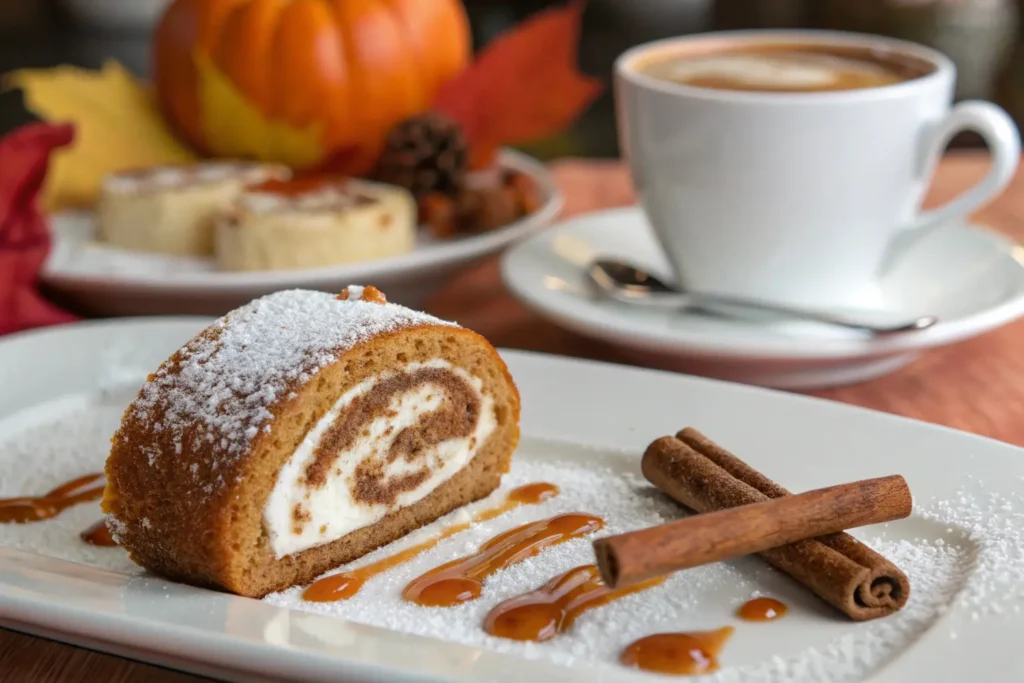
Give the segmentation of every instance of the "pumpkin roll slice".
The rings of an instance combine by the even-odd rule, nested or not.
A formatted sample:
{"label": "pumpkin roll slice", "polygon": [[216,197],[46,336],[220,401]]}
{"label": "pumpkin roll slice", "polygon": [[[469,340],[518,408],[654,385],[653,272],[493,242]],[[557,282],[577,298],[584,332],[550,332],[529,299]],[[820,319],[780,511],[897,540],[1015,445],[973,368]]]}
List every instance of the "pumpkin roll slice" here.
{"label": "pumpkin roll slice", "polygon": [[325,571],[351,561],[495,490],[507,469],[519,436],[519,394],[504,362],[484,337],[461,327],[386,301],[378,289],[350,287],[339,295],[292,289],[258,299],[220,318],[175,353],[150,376],[123,417],[106,464],[108,482],[102,504],[117,542],[143,567],[173,579],[256,597],[313,580]]}
{"label": "pumpkin roll slice", "polygon": [[299,269],[373,260],[408,253],[414,248],[418,208],[415,200],[409,192],[399,187],[365,180],[325,178],[308,178],[286,182],[271,181],[248,189],[233,202],[231,210],[218,219],[216,230],[216,254],[219,266],[225,270],[240,271]]}
{"label": "pumpkin roll slice", "polygon": [[98,201],[98,233],[101,241],[126,249],[186,256],[212,256],[214,252],[214,217],[230,205],[246,185],[262,183],[273,178],[283,180],[290,177],[290,170],[283,166],[235,161],[212,161],[188,165],[161,166],[109,174],[103,180]]}

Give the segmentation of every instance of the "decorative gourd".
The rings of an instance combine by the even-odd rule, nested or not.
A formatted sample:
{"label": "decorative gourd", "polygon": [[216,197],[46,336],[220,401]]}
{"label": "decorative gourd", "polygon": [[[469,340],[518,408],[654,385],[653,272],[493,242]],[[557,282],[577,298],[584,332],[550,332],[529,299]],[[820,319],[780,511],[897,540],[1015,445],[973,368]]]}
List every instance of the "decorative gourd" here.
{"label": "decorative gourd", "polygon": [[301,168],[330,165],[333,171],[362,174],[371,169],[383,146],[386,133],[401,120],[429,109],[439,88],[469,64],[472,48],[468,22],[461,0],[174,0],[164,15],[154,36],[153,73],[157,96],[165,116],[184,139],[205,154],[278,162]]}

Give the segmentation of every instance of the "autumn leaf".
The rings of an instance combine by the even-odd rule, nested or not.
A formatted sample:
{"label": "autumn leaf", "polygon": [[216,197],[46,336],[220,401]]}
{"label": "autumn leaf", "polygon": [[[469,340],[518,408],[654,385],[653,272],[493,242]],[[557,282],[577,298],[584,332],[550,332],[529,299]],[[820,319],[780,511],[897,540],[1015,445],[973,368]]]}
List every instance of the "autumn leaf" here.
{"label": "autumn leaf", "polygon": [[108,173],[128,168],[165,164],[188,163],[196,159],[196,155],[180,143],[168,128],[157,108],[151,91],[118,63],[110,61],[99,71],[63,66],[47,69],[26,69],[13,72],[6,78],[5,86],[22,88],[27,108],[46,121],[52,123],[73,122],[77,131],[72,147],[55,152],[44,188],[44,203],[48,210],[91,205],[97,196],[102,177]]}
{"label": "autumn leaf", "polygon": [[442,87],[432,109],[452,118],[461,125],[474,151],[475,167],[490,160],[498,147],[528,142],[551,135],[568,127],[605,87],[596,79],[581,74],[576,66],[581,20],[586,0],[574,0],[566,5],[541,11],[487,45],[472,65]]}

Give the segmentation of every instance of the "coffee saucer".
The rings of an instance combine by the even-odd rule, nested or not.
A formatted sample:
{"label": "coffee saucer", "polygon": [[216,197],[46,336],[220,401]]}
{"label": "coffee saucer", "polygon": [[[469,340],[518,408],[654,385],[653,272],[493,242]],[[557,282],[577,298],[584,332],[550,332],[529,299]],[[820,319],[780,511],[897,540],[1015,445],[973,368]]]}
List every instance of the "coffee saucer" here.
{"label": "coffee saucer", "polygon": [[671,271],[639,206],[590,213],[564,221],[508,250],[502,260],[502,278],[510,291],[530,308],[564,328],[620,347],[624,356],[643,364],[752,384],[789,389],[810,389],[854,383],[885,375],[909,363],[924,350],[958,342],[1006,324],[1024,314],[1024,248],[979,225],[961,223],[942,226],[920,240],[878,284],[875,309],[911,317],[934,314],[940,319],[932,328],[891,336],[879,336],[815,323],[767,317],[754,321],[712,316],[700,313],[652,309],[593,297],[583,269],[592,258],[611,255],[633,263],[671,281]]}

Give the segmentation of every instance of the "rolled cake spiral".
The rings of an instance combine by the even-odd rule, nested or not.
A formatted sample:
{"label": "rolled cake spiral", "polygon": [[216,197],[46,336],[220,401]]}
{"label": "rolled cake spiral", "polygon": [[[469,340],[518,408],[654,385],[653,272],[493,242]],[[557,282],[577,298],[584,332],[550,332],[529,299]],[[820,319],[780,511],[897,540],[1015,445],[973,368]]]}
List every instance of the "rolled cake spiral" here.
{"label": "rolled cake spiral", "polygon": [[113,437],[103,507],[115,537],[137,563],[157,573],[189,583],[219,587],[250,597],[309,581],[330,568],[346,563],[496,489],[519,439],[519,395],[505,365],[491,345],[477,333],[386,301],[375,288],[350,287],[341,296],[292,289],[258,299],[217,321],[175,353],[146,381]]}

